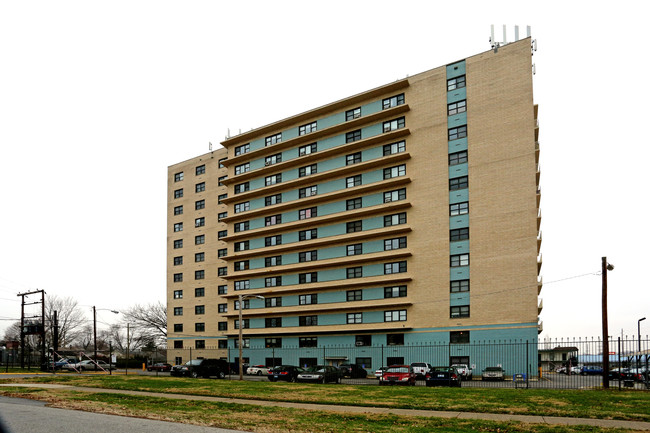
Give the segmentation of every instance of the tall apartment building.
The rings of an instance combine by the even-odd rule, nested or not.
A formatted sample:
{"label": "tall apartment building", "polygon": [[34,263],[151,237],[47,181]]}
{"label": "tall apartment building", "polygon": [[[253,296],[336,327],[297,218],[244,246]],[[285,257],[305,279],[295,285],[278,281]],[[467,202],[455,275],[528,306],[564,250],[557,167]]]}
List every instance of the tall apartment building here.
{"label": "tall apartment building", "polygon": [[[387,364],[386,355],[369,348],[426,344],[458,344],[494,340],[536,340],[541,282],[537,106],[533,102],[531,40],[525,39],[355,95],[227,139],[221,149],[169,167],[168,244],[168,315],[170,360],[177,362],[200,356],[236,358],[238,327],[244,327],[244,361],[263,364],[272,356],[286,364],[355,360],[319,355],[318,347],[368,347],[366,362],[375,366]],[[459,349],[449,354],[451,361],[473,362],[473,354]],[[485,363],[509,363],[495,355]],[[242,324],[238,319],[242,294]]]}

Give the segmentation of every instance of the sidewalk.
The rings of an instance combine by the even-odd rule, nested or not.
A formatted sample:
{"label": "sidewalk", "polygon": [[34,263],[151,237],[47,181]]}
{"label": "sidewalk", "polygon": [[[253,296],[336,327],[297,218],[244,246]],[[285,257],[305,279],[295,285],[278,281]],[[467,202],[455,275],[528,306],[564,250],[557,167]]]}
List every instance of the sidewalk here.
{"label": "sidewalk", "polygon": [[525,415],[480,413],[470,412],[418,410],[414,409],[394,409],[384,408],[300,403],[239,399],[204,396],[135,391],[74,386],[54,384],[0,384],[0,386],[17,386],[35,388],[66,389],[85,392],[96,392],[147,396],[181,400],[204,401],[209,401],[270,407],[294,408],[299,409],[361,414],[392,414],[406,416],[470,419],[479,419],[504,422],[509,421],[536,424],[561,425],[583,425],[634,430],[645,430],[650,431],[650,422],[578,418]]}

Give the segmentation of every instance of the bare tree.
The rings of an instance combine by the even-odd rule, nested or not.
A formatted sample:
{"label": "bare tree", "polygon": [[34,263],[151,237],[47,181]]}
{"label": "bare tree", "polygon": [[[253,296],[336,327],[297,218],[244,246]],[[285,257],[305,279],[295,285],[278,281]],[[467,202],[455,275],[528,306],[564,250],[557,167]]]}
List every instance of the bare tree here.
{"label": "bare tree", "polygon": [[57,311],[58,333],[59,347],[69,346],[82,336],[82,329],[87,320],[84,314],[78,307],[77,301],[69,297],[64,298],[60,298],[55,295],[46,297],[46,323],[48,330],[47,334],[51,337],[54,326],[54,312]]}
{"label": "bare tree", "polygon": [[136,304],[123,313],[123,323],[130,323],[130,328],[132,333],[131,340],[140,342],[138,346],[149,344],[161,345],[166,343],[167,335],[167,317],[166,306],[159,302],[153,304],[143,305]]}

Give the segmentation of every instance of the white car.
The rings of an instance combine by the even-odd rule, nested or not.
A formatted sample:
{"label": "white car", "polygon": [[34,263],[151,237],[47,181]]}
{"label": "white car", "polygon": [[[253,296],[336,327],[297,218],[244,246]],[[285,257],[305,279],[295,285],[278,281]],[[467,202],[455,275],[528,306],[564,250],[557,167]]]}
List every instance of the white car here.
{"label": "white car", "polygon": [[455,367],[460,374],[463,381],[464,380],[472,380],[473,374],[473,372],[471,368],[466,364],[453,364],[452,367]]}
{"label": "white car", "polygon": [[96,363],[90,360],[85,360],[80,362],[72,364],[67,364],[63,367],[70,371],[76,371],[74,370],[81,371],[88,370],[88,371],[97,369],[98,371],[102,371],[102,369],[108,371],[116,368],[103,361],[99,360]]}
{"label": "white car", "polygon": [[247,368],[246,374],[251,375],[255,375],[259,376],[264,375],[268,375],[270,367],[267,367],[263,365],[254,365]]}

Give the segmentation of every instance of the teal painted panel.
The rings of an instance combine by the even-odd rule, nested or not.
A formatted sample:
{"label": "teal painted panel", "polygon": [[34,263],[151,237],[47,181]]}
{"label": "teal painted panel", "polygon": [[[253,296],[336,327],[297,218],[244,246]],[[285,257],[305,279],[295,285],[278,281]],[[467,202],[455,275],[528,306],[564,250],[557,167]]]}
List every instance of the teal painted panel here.
{"label": "teal painted panel", "polygon": [[372,241],[363,243],[363,247],[362,245],[364,255],[365,254],[370,253],[380,252],[384,251],[384,244],[383,240],[378,240],[376,241]]}
{"label": "teal painted panel", "polygon": [[298,242],[299,236],[298,232],[291,232],[282,235],[283,243],[286,244],[297,242]]}
{"label": "teal painted panel", "polygon": [[366,161],[376,159],[383,157],[383,146],[379,147],[376,147],[362,151],[362,161]]}
{"label": "teal painted panel", "polygon": [[380,124],[376,124],[368,126],[369,127],[362,128],[362,139],[364,139],[378,135],[383,134],[383,126],[380,122]]}
{"label": "teal painted panel", "polygon": [[363,266],[363,275],[364,277],[371,276],[383,275],[384,273],[384,265],[382,264],[374,264],[370,265],[367,265]]}
{"label": "teal painted panel", "polygon": [[[326,138],[318,141],[317,146],[318,151],[320,151],[340,146],[340,145],[345,144],[345,134],[341,135],[338,135]],[[296,156],[298,151],[296,148]]]}
{"label": "teal painted panel", "polygon": [[[249,259],[249,263],[250,269],[253,269],[264,268],[265,266],[264,258],[252,258],[254,259]],[[235,271],[235,275],[237,274]]]}
{"label": "teal painted panel", "polygon": [[362,182],[364,185],[379,182],[384,180],[383,177],[383,170],[373,170],[375,171],[366,172],[362,174]]}
{"label": "teal painted panel", "polygon": [[450,204],[454,204],[463,202],[467,202],[469,200],[468,189],[464,189],[462,190],[450,191],[449,198],[449,202]]}
{"label": "teal painted panel", "polygon": [[380,100],[374,101],[368,104],[362,106],[362,116],[364,116],[375,113],[381,111],[382,111],[383,108],[381,98]]}
{"label": "teal painted panel", "polygon": [[249,320],[249,325],[251,329],[255,329],[264,328],[265,326],[265,322],[263,318],[253,318]]}
{"label": "teal painted panel", "polygon": [[298,295],[290,295],[286,296],[282,296],[282,305],[283,307],[296,306],[299,304],[299,300]]}
{"label": "teal painted panel", "polygon": [[346,315],[341,313],[337,314],[324,314],[318,315],[318,326],[337,325],[346,324]]}
{"label": "teal painted panel", "polygon": [[464,240],[462,241],[458,241],[450,242],[450,254],[460,254],[469,253],[469,240]]}
{"label": "teal painted panel", "polygon": [[460,267],[456,267],[450,268],[450,280],[453,281],[461,280],[470,278],[469,266],[464,266]]}
{"label": "teal painted panel", "polygon": [[346,232],[346,227],[345,223],[340,223],[322,227],[318,227],[318,238],[324,238],[334,236],[342,234]]}
{"label": "teal painted panel", "polygon": [[464,214],[466,215],[462,215],[450,217],[450,229],[464,228],[469,227],[469,214]]}
{"label": "teal painted panel", "polygon": [[[345,202],[336,202],[332,203],[328,203],[318,206],[318,215],[320,216],[333,214],[343,212],[346,210],[346,206]],[[330,184],[334,184],[331,181]]]}
{"label": "teal painted panel", "polygon": [[363,220],[363,229],[366,230],[371,230],[384,227],[384,223],[383,216],[379,216],[379,217],[368,218],[368,219]]}
{"label": "teal painted panel", "polygon": [[318,304],[341,303],[346,302],[346,292],[326,292],[324,293],[318,293]]}
{"label": "teal painted panel", "polygon": [[288,317],[283,317],[282,322],[283,320],[283,327],[295,327],[299,326],[299,320],[297,316],[290,316]]}
{"label": "teal painted panel", "polygon": [[449,179],[454,178],[462,176],[468,175],[468,164],[466,163],[462,163],[464,164],[460,164],[454,165],[449,167]]}
{"label": "teal painted panel", "polygon": [[384,288],[382,287],[375,287],[377,288],[372,288],[364,289],[362,292],[362,299],[365,300],[373,300],[384,299]]}
{"label": "teal painted panel", "polygon": [[299,128],[295,127],[297,128],[293,128],[283,131],[282,132],[282,141],[287,141],[291,139],[295,138],[299,136]]}
{"label": "teal painted panel", "polygon": [[383,193],[379,193],[377,194],[373,194],[365,196],[363,196],[362,203],[363,203],[363,207],[368,207],[383,204]]}
{"label": "teal painted panel", "polygon": [[463,150],[467,150],[468,146],[467,141],[467,137],[463,138],[462,138],[448,142],[448,151],[449,153],[453,153],[458,152]]}
{"label": "teal painted panel", "polygon": [[324,248],[318,250],[318,259],[323,260],[341,257],[346,257],[346,246],[339,246],[337,247]]}
{"label": "teal painted panel", "polygon": [[339,124],[345,122],[345,112],[341,112],[330,116],[325,117],[321,119],[318,119],[317,124],[317,128],[320,130],[328,128]]}
{"label": "teal painted panel", "polygon": [[470,305],[470,292],[462,292],[460,293],[451,293],[450,296],[450,306],[459,306]]}
{"label": "teal painted panel", "polygon": [[320,184],[318,184],[318,194],[323,194],[331,192],[337,191],[340,184],[340,182],[334,181],[329,181],[331,182],[327,182]]}
{"label": "teal painted panel", "polygon": [[326,281],[346,280],[346,269],[329,269],[327,270],[323,270],[318,272],[318,276],[319,282]]}
{"label": "teal painted panel", "polygon": [[460,76],[465,75],[466,71],[465,66],[465,60],[463,60],[449,65],[447,65],[446,69],[446,73],[447,79],[448,79]]}
{"label": "teal painted panel", "polygon": [[461,101],[462,100],[466,100],[466,87],[465,87],[458,89],[454,89],[454,90],[447,93],[447,103],[449,104],[455,102]]}
{"label": "teal painted panel", "polygon": [[382,311],[366,311],[364,312],[363,313],[363,323],[380,323],[384,321],[384,312]]}
{"label": "teal painted panel", "polygon": [[340,168],[346,165],[345,163],[346,161],[344,154],[343,156],[339,156],[334,158],[322,161],[322,160],[318,162],[318,172],[322,172],[335,169]]}
{"label": "teal painted panel", "polygon": [[461,113],[456,115],[450,116],[448,116],[448,128],[459,127],[457,126],[466,125],[467,123],[467,113],[465,112],[466,113]]}

